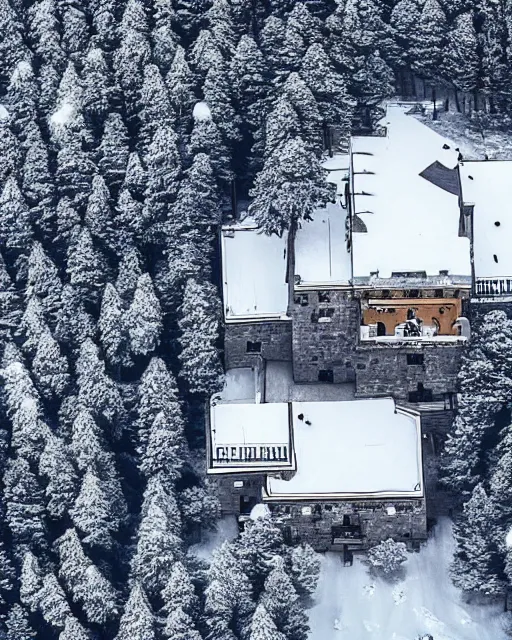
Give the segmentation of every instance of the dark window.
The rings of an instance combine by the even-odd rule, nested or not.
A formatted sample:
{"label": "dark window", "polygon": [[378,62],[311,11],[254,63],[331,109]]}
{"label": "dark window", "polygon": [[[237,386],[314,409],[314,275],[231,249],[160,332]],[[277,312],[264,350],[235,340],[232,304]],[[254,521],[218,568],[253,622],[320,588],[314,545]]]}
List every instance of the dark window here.
{"label": "dark window", "polygon": [[335,313],[335,309],[331,307],[327,307],[329,308],[320,308],[318,311],[318,317],[321,318],[331,318],[333,317]]}
{"label": "dark window", "polygon": [[350,526],[351,524],[350,520],[350,516],[346,514],[344,515],[343,516],[343,526]]}
{"label": "dark window", "polygon": [[435,292],[435,297],[438,298],[442,298],[443,296],[443,289],[436,289]]}
{"label": "dark window", "polygon": [[416,391],[409,392],[408,396],[409,402],[414,403],[428,402],[432,402],[433,398],[433,394],[432,389],[425,389],[422,383],[418,383]]}
{"label": "dark window", "polygon": [[381,322],[377,322],[377,336],[385,336],[386,334],[386,328],[385,324]]}
{"label": "dark window", "polygon": [[420,297],[420,293],[419,290],[409,290],[408,295],[408,297],[412,298],[416,298]]}
{"label": "dark window", "polygon": [[333,383],[333,370],[320,370],[318,374],[318,381],[321,382]]}
{"label": "dark window", "polygon": [[295,304],[299,304],[301,306],[308,306],[309,302],[309,299],[308,294],[296,294],[294,298],[294,300]]}
{"label": "dark window", "polygon": [[424,362],[424,355],[422,354],[407,354],[407,364],[410,365],[422,365]]}
{"label": "dark window", "polygon": [[319,292],[318,295],[318,299],[319,303],[329,303],[330,301],[330,294],[327,292]]}
{"label": "dark window", "polygon": [[247,353],[261,353],[262,344],[261,341],[257,341],[253,342],[251,341],[247,341],[247,345],[246,350]]}
{"label": "dark window", "polygon": [[284,526],[282,530],[284,543],[288,545],[292,545],[292,530],[290,526]]}

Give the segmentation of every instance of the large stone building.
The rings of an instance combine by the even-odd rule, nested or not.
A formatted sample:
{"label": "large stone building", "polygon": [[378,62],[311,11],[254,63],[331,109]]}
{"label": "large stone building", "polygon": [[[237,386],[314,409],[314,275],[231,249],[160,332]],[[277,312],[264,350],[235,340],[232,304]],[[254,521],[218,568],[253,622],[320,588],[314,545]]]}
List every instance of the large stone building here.
{"label": "large stone building", "polygon": [[[224,512],[243,516],[257,502],[267,502],[289,538],[308,540],[318,548],[329,548],[344,537],[334,534],[345,530],[362,546],[388,535],[414,542],[426,537],[426,509],[436,491],[436,457],[451,424],[456,402],[459,362],[470,335],[470,309],[512,302],[512,263],[507,274],[506,221],[495,214],[501,201],[510,202],[510,163],[458,162],[458,149],[397,105],[389,106],[378,135],[352,138],[349,155],[336,155],[324,165],[337,189],[337,202],[315,212],[312,220],[280,237],[263,235],[248,218],[221,228],[227,383],[223,396],[212,400],[209,472],[220,486]],[[332,476],[333,491],[321,492],[312,487],[300,495],[291,489],[303,475],[302,464],[312,476],[323,467],[322,460],[297,452],[294,442],[298,414],[307,414],[296,402],[313,403],[307,411],[320,412],[330,405],[329,445],[325,438],[322,445],[343,453],[347,435],[360,432],[367,410],[357,400],[396,402],[396,415],[407,416],[418,425],[420,493],[368,491],[364,485],[352,494],[343,487],[344,478]],[[271,467],[250,461],[249,467],[231,467],[225,460],[216,464],[214,429],[222,429],[224,408],[233,401],[240,425],[253,413],[267,437],[275,432],[262,413],[267,411],[283,425],[288,411],[290,441],[257,439],[256,446],[279,446],[280,456]],[[238,381],[248,377],[257,381],[248,401],[241,407]],[[223,444],[234,451],[242,442],[254,446],[253,439]],[[324,425],[321,420],[310,427],[322,439]],[[361,411],[359,416],[344,409],[350,404]],[[383,426],[383,448],[389,435]],[[336,464],[329,456],[325,465]]]}

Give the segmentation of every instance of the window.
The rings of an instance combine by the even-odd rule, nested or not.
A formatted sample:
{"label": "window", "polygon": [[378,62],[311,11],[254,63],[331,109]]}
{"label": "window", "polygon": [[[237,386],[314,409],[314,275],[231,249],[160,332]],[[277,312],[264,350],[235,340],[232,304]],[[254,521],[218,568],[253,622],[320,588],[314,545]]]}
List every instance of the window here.
{"label": "window", "polygon": [[242,488],[244,486],[244,482],[242,481],[234,481],[233,484],[234,488]]}
{"label": "window", "polygon": [[438,298],[443,298],[444,295],[443,290],[444,289],[436,289],[435,292],[435,297]]}
{"label": "window", "polygon": [[330,301],[330,294],[327,292],[319,292],[318,295],[318,299],[319,303],[329,303]]}
{"label": "window", "polygon": [[425,389],[422,383],[418,383],[416,391],[409,392],[408,396],[410,404],[411,403],[432,402],[433,398],[433,394],[432,389]]}
{"label": "window", "polygon": [[424,361],[424,355],[422,354],[407,354],[407,364],[410,365],[423,365]]}
{"label": "window", "polygon": [[320,308],[318,311],[318,322],[330,322],[335,313],[335,309],[331,307],[328,307],[324,308]]}
{"label": "window", "polygon": [[299,304],[301,306],[308,306],[309,302],[309,298],[308,294],[296,294],[294,298],[294,302],[295,304]]}
{"label": "window", "polygon": [[417,290],[411,289],[413,290],[409,290],[408,295],[409,298],[416,298],[420,297],[420,293],[419,290]]}
{"label": "window", "polygon": [[318,381],[320,382],[333,383],[333,370],[320,370],[318,373]]}
{"label": "window", "polygon": [[261,341],[257,341],[253,342],[251,341],[247,341],[247,345],[246,350],[247,353],[261,353],[262,344]]}

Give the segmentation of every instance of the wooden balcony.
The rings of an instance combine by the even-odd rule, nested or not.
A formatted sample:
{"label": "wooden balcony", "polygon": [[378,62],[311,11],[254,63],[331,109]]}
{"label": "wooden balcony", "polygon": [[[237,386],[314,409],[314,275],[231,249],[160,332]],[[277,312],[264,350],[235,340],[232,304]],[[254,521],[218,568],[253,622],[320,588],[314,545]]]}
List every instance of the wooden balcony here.
{"label": "wooden balcony", "polygon": [[478,297],[505,297],[512,296],[512,276],[508,277],[490,278],[475,278],[475,295]]}

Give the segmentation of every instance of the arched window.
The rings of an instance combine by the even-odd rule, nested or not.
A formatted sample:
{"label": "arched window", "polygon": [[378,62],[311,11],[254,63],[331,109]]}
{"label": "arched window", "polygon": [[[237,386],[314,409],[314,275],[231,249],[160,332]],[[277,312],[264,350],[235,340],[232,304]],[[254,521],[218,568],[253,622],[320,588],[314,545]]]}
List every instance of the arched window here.
{"label": "arched window", "polygon": [[382,322],[377,322],[377,336],[385,336],[386,334],[386,327],[384,323]]}

